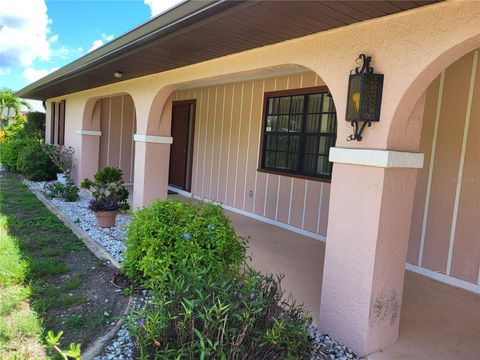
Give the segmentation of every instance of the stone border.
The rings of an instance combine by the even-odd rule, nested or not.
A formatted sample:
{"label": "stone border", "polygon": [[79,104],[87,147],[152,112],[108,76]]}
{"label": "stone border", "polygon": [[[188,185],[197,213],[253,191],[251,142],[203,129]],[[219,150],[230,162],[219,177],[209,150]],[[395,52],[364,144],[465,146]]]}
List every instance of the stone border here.
{"label": "stone border", "polygon": [[120,263],[103,247],[94,240],[90,236],[86,231],[82,229],[76,224],[61,212],[56,206],[49,202],[47,198],[39,191],[35,189],[30,188],[25,180],[21,180],[35,196],[54,214],[68,227],[72,230],[72,231],[85,245],[95,256],[101,260],[108,260],[115,268],[120,269],[121,267]]}
{"label": "stone border", "polygon": [[[48,201],[48,199],[38,190],[30,188],[24,178],[22,182],[43,204],[75,234],[96,257],[101,260],[107,260],[117,269],[121,268],[120,263],[90,236],[86,231],[82,229],[61,212],[58,208]],[[120,319],[112,329],[96,340],[84,351],[82,351],[82,359],[87,360],[92,360],[101,353],[108,344],[115,336],[123,324],[123,320]],[[127,304],[123,312],[123,316],[127,315],[133,302],[133,296],[130,296]]]}
{"label": "stone border", "polygon": [[[82,351],[82,360],[93,360],[97,356],[103,352],[105,348],[111,341],[114,338],[124,322],[121,318],[114,327],[101,337],[99,338],[93,343],[84,351]],[[130,296],[126,307],[122,315],[125,316],[129,313],[130,308],[133,303],[133,296]]]}

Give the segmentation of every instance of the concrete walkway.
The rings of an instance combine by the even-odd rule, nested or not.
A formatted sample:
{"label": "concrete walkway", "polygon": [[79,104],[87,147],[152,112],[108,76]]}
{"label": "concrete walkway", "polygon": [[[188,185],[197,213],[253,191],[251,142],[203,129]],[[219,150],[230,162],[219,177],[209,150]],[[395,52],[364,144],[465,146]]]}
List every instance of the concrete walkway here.
{"label": "concrete walkway", "polygon": [[[406,270],[405,281],[405,289],[402,304],[399,342],[368,357],[372,360],[475,360],[480,359],[480,296],[473,293],[438,282]],[[231,212],[227,212],[238,234],[250,236],[250,251],[254,268],[264,272],[285,273],[283,284],[286,291],[291,292],[299,303],[303,303],[312,313],[314,320],[318,319],[320,304],[321,288],[325,248],[324,243],[275,226],[264,223],[254,219]]]}
{"label": "concrete walkway", "polygon": [[[398,342],[383,350],[370,355],[368,360],[480,360],[480,295],[447,285],[406,270],[405,277],[405,288],[402,303],[400,327],[400,334]],[[291,293],[298,303],[303,303],[311,313],[315,324],[318,320],[319,315],[325,248],[325,243],[230,211],[225,211],[239,235],[250,237],[249,253],[252,258],[252,266],[261,272],[284,274],[283,287],[286,293]],[[192,200],[179,195],[169,195],[169,199]]]}

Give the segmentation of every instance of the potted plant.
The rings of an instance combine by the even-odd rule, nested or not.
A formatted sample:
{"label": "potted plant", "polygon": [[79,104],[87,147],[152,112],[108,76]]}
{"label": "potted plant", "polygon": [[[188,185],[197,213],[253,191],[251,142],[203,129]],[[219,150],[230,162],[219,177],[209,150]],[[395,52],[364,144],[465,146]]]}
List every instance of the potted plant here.
{"label": "potted plant", "polygon": [[95,212],[97,227],[106,228],[115,226],[117,212],[122,208],[118,201],[116,197],[105,197],[107,198],[94,199],[90,200],[89,204],[88,209]]}
{"label": "potted plant", "polygon": [[122,169],[111,167],[106,167],[102,170],[98,171],[95,175],[93,180],[88,179],[84,179],[81,184],[81,187],[91,192],[93,197],[89,205],[89,209],[95,212],[98,227],[110,227],[115,225],[115,221],[116,215],[119,210],[126,210],[129,208],[128,199],[129,192],[124,185]]}
{"label": "potted plant", "polygon": [[59,183],[65,186],[67,183],[67,178],[70,178],[74,160],[74,148],[56,145],[52,145],[49,149],[49,155],[52,160],[55,164],[62,172],[57,174],[57,179]]}

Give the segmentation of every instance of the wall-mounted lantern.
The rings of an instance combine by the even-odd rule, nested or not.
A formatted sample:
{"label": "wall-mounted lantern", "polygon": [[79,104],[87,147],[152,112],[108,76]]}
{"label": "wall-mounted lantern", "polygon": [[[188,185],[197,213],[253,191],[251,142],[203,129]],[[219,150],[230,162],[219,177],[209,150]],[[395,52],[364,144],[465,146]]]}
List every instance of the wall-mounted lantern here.
{"label": "wall-mounted lantern", "polygon": [[[353,140],[362,141],[362,134],[366,126],[370,127],[372,123],[380,121],[380,112],[383,86],[384,74],[374,74],[372,66],[370,68],[371,57],[364,54],[360,54],[356,61],[362,61],[362,66],[355,68],[354,73],[351,72],[349,79],[346,115],[346,121],[350,121],[355,132],[346,139],[349,141]],[[359,122],[364,122],[360,127]]]}

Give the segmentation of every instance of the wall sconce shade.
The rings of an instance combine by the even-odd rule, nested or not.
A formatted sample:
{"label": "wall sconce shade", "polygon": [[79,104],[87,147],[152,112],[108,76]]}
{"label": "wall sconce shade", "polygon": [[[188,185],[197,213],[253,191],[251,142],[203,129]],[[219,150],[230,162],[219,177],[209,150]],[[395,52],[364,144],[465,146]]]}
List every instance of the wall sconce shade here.
{"label": "wall sconce shade", "polygon": [[380,114],[383,85],[383,74],[363,74],[352,74],[349,78],[348,94],[347,113],[347,121],[371,121],[378,122],[380,119]]}
{"label": "wall sconce shade", "polygon": [[[361,54],[357,60],[363,61],[362,67],[358,67],[350,74],[349,79],[347,99],[346,121],[351,122],[355,130],[354,134],[349,136],[346,140],[353,140],[362,141],[361,135],[366,125],[371,127],[371,122],[378,122],[380,119],[380,113],[384,78],[384,74],[374,74],[373,69],[370,65],[371,57]],[[363,121],[363,125],[359,128],[358,123]]]}

